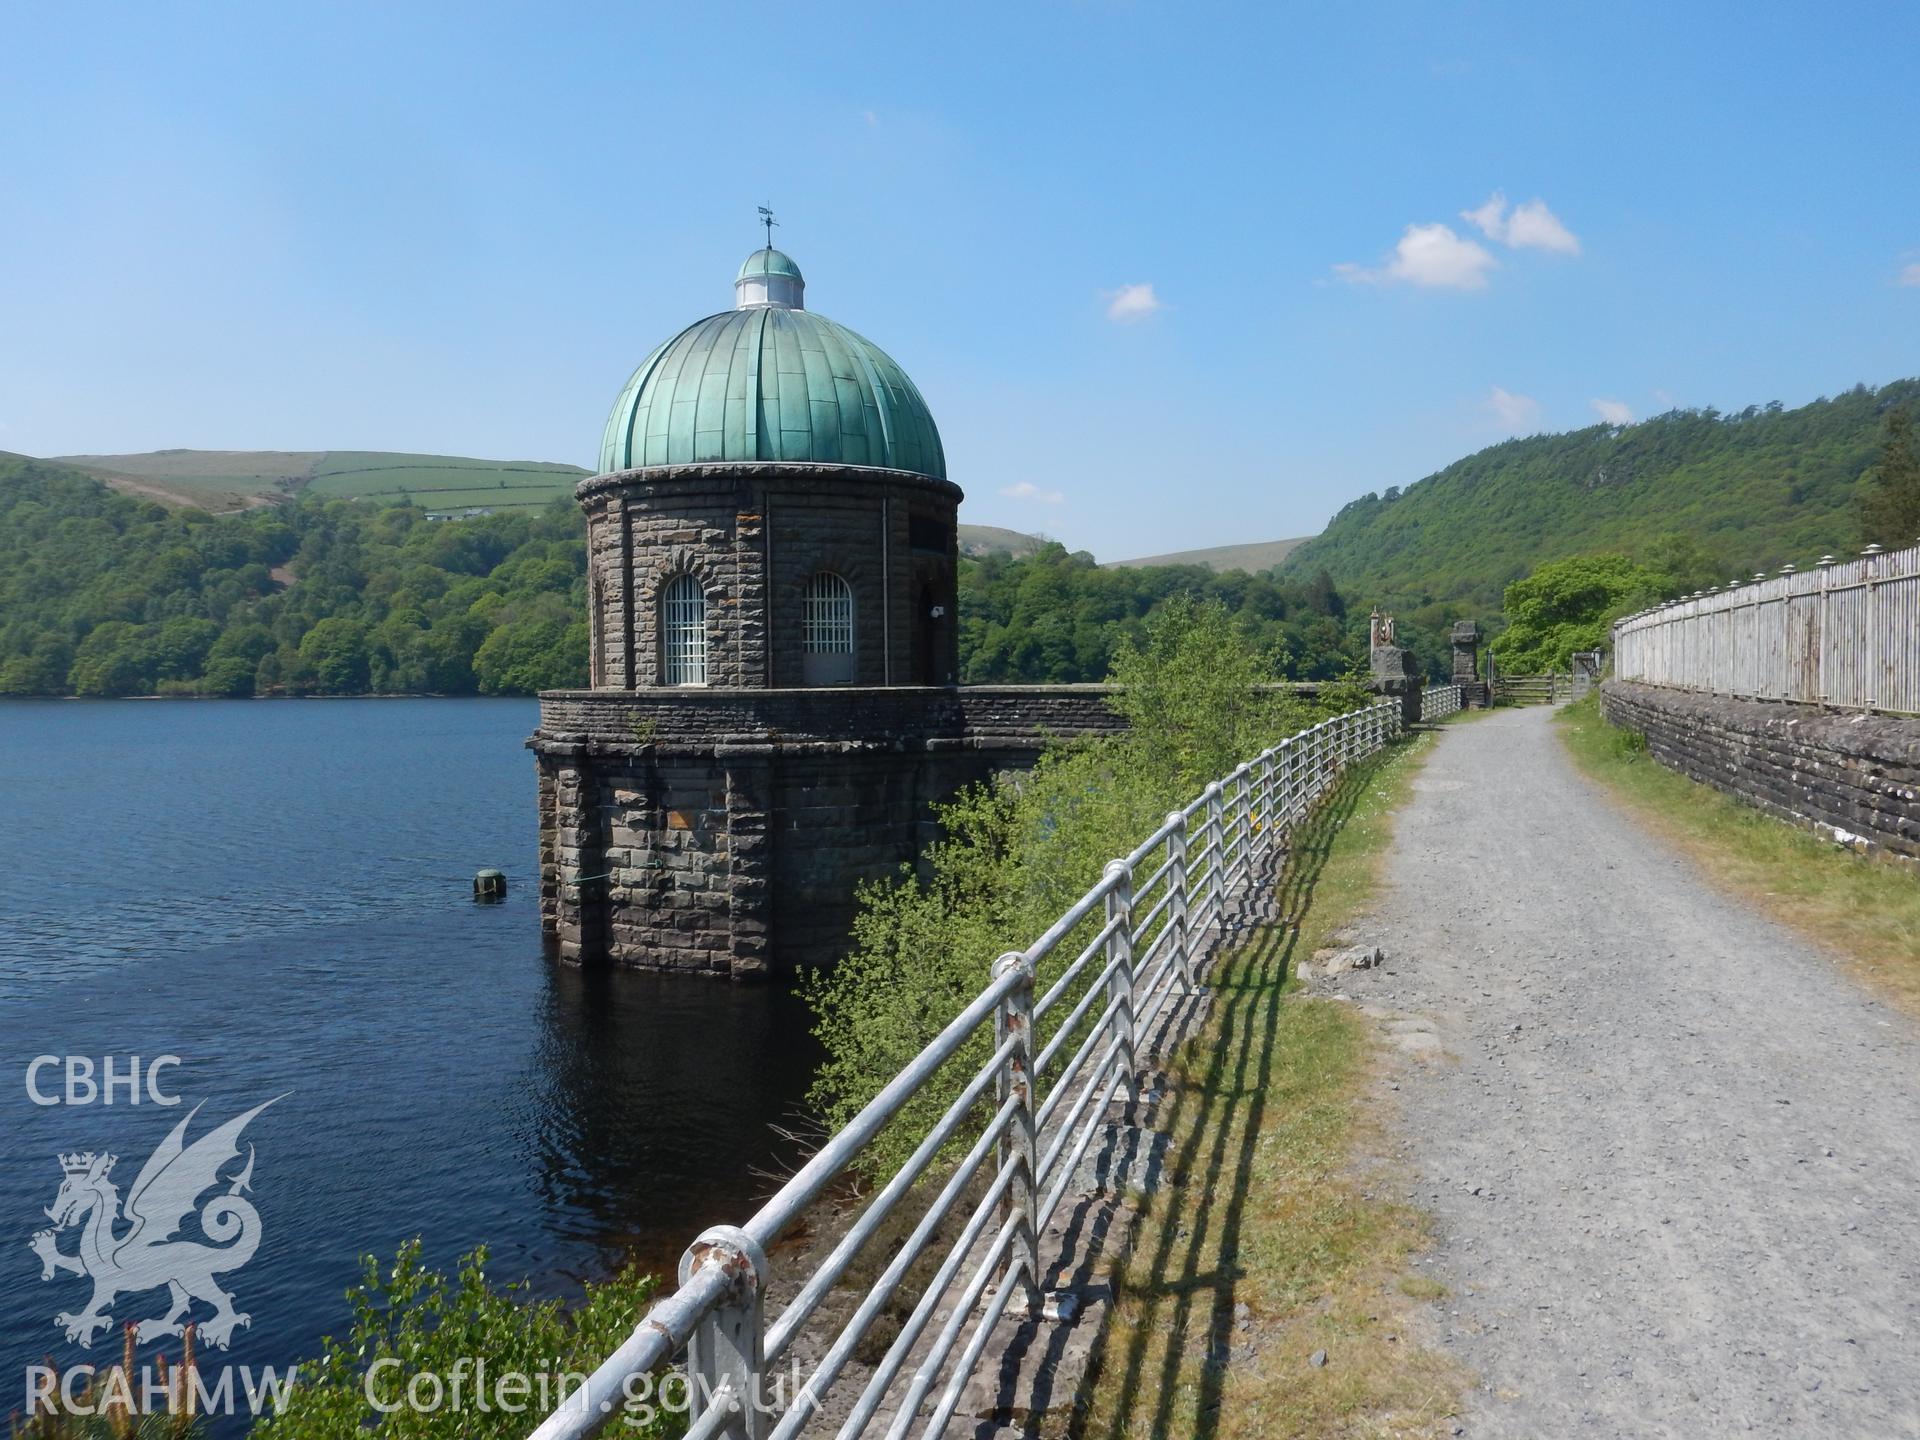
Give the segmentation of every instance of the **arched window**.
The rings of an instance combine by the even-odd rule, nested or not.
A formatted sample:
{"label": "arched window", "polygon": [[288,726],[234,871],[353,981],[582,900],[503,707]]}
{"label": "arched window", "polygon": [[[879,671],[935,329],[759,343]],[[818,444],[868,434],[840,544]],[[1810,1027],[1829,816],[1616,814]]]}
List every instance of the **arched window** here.
{"label": "arched window", "polygon": [[703,589],[695,576],[683,572],[669,581],[663,590],[660,603],[662,671],[663,684],[671,686],[703,685],[707,683],[707,650],[706,605]]}
{"label": "arched window", "polygon": [[845,578],[824,570],[810,577],[803,595],[802,629],[804,682],[810,685],[851,683],[853,676],[854,648],[854,603],[852,590]]}

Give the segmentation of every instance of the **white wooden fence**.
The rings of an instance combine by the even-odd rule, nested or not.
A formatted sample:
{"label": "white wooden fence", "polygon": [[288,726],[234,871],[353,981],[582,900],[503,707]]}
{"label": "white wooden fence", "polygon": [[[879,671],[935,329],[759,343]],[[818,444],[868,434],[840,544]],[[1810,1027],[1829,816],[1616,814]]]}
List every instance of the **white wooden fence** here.
{"label": "white wooden fence", "polygon": [[1615,677],[1623,680],[1743,698],[1816,704],[1841,709],[1920,715],[1920,545],[1889,553],[1874,544],[1855,560],[1837,562],[1829,555],[1807,571],[1787,565],[1776,575],[1693,595],[1623,619],[1613,628]]}

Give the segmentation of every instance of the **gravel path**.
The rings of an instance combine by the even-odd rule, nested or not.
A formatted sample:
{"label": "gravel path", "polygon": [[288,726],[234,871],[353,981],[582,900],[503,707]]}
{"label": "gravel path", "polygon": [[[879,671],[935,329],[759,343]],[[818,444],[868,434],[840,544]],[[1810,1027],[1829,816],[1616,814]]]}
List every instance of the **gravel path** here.
{"label": "gravel path", "polygon": [[1444,730],[1400,821],[1378,928],[1388,966],[1335,982],[1356,1000],[1414,1021],[1386,1027],[1403,1038],[1430,1027],[1446,1056],[1423,1058],[1416,1043],[1394,1065],[1416,1202],[1437,1216],[1441,1245],[1426,1264],[1454,1292],[1440,1307],[1444,1344],[1479,1378],[1462,1423],[1467,1437],[1668,1436],[1920,1437],[1920,1029],[1851,983],[1807,943],[1705,883],[1682,857],[1644,834],[1570,766],[1544,708],[1503,712]]}

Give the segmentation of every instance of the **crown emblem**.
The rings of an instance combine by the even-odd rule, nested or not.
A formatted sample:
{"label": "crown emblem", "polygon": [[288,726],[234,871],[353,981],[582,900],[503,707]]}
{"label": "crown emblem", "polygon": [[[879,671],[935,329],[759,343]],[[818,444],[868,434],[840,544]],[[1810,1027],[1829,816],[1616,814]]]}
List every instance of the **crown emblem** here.
{"label": "crown emblem", "polygon": [[[57,1157],[64,1173],[70,1176],[83,1176],[90,1173],[97,1158],[94,1152],[62,1154]],[[117,1157],[108,1154],[104,1159],[99,1172],[104,1177],[111,1169]]]}

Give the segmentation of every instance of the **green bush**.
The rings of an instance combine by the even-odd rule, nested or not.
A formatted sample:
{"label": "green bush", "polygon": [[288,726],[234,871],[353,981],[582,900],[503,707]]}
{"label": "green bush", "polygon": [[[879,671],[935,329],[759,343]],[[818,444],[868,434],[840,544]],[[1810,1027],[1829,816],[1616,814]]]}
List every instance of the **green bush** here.
{"label": "green bush", "polygon": [[[422,1265],[418,1240],[404,1244],[385,1275],[372,1257],[365,1257],[362,1283],[348,1295],[355,1319],[346,1340],[326,1339],[320,1359],[302,1363],[281,1411],[258,1422],[252,1433],[264,1440],[362,1440],[369,1435],[415,1440],[521,1440],[559,1400],[563,1376],[586,1376],[631,1335],[656,1290],[656,1281],[630,1268],[610,1280],[588,1285],[580,1303],[531,1299],[520,1284],[496,1288],[486,1277],[484,1247],[463,1258],[453,1278]],[[437,1376],[442,1398],[451,1396],[455,1374],[464,1374],[462,1406],[425,1410],[403,1403],[415,1376]],[[541,1406],[537,1390],[504,1397],[521,1408],[517,1414],[501,1407],[498,1381],[507,1375],[550,1376],[549,1405]],[[677,1417],[655,1416],[649,1424],[615,1426],[622,1435],[666,1436],[682,1429]],[[474,1363],[484,1356],[487,1409],[478,1408]],[[433,1392],[423,1380],[418,1393],[425,1401]]]}
{"label": "green bush", "polygon": [[[987,984],[995,956],[1028,945],[1099,878],[1106,863],[1128,852],[1208,783],[1259,751],[1323,717],[1371,699],[1363,689],[1342,685],[1316,703],[1256,688],[1274,677],[1270,661],[1249,646],[1223,605],[1177,596],[1148,620],[1141,644],[1123,644],[1112,677],[1127,687],[1115,701],[1133,727],[1121,736],[1052,745],[1032,771],[998,784],[977,786],[936,810],[945,838],[927,851],[924,879],[910,870],[862,888],[851,950],[832,970],[812,973],[803,983],[827,1054],[811,1091],[812,1102],[834,1129],[844,1125]],[[872,1152],[875,1170],[896,1169],[991,1051],[981,1032],[905,1110]],[[1043,989],[1072,961],[1102,922],[1095,918],[1056,948],[1037,977]],[[1047,1019],[1056,1022],[1068,1012],[1062,1004]]]}
{"label": "green bush", "polygon": [[1503,671],[1515,675],[1569,670],[1572,653],[1606,646],[1612,620],[1660,602],[1678,590],[1675,581],[1622,555],[1579,556],[1543,565],[1531,575],[1505,587],[1505,612],[1509,627],[1489,647]]}

